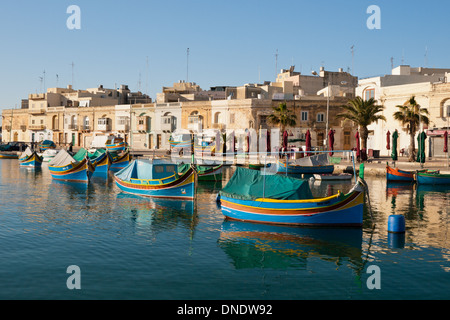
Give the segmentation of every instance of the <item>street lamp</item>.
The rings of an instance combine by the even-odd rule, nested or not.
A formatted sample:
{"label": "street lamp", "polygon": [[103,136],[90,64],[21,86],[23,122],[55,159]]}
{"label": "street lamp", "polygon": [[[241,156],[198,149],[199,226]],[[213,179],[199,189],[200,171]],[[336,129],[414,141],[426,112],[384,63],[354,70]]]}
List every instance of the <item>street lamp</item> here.
{"label": "street lamp", "polygon": [[[325,150],[327,150],[328,146],[328,136],[329,118],[329,112],[330,94],[330,82],[328,82],[327,87],[327,106],[326,121],[325,140]],[[311,73],[316,76],[318,75],[316,71],[312,71]]]}

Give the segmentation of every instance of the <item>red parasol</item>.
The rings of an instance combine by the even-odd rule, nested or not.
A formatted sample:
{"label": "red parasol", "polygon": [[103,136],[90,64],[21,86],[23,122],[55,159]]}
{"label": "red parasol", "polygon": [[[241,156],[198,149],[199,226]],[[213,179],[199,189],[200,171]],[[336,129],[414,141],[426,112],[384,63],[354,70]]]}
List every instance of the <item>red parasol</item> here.
{"label": "red parasol", "polygon": [[446,153],[448,152],[448,133],[449,132],[445,131],[444,136],[444,148],[443,152]]}
{"label": "red parasol", "polygon": [[389,150],[390,150],[390,132],[388,129],[387,136],[387,142],[386,149]]}
{"label": "red parasol", "polygon": [[306,156],[310,156],[311,155],[308,151],[311,151],[311,137],[310,132],[311,131],[307,130],[306,135],[306,141],[305,145],[306,149],[305,151],[307,151],[306,155]]}
{"label": "red parasol", "polygon": [[[334,132],[331,128],[328,134],[329,140],[328,138],[329,142],[329,150],[332,151],[334,150]],[[329,155],[332,156],[333,154],[333,152],[330,152]]]}
{"label": "red parasol", "polygon": [[287,151],[288,141],[288,134],[286,130],[283,132],[283,136],[282,145],[283,151]]}

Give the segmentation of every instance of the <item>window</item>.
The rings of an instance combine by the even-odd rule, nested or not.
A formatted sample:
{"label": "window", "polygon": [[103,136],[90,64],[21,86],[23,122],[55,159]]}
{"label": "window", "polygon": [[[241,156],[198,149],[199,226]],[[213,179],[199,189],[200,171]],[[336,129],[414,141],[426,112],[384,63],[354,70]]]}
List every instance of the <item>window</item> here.
{"label": "window", "polygon": [[155,166],[154,169],[155,173],[162,173],[164,171],[164,167],[162,166]]}
{"label": "window", "polygon": [[236,114],[232,113],[230,115],[230,124],[234,124],[235,120],[235,115]]}
{"label": "window", "polygon": [[119,117],[118,122],[119,125],[124,125],[128,124],[128,117]]}
{"label": "window", "polygon": [[325,113],[318,113],[317,116],[317,122],[324,122],[325,115],[323,114]]}
{"label": "window", "polygon": [[170,166],[166,166],[166,172],[170,173],[174,173],[175,171],[175,166],[174,166],[168,165]]}
{"label": "window", "polygon": [[372,98],[375,98],[375,89],[366,89],[365,92],[365,100],[368,100]]}
{"label": "window", "polygon": [[301,121],[308,121],[308,111],[301,111]]}

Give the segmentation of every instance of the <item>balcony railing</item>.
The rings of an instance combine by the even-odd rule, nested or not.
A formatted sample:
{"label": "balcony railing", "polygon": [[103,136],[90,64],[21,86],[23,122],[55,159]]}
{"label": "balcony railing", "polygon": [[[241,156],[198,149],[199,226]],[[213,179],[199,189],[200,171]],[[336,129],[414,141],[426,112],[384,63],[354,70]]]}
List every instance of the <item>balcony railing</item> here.
{"label": "balcony railing", "polygon": [[46,126],[42,124],[37,124],[39,125],[34,124],[33,125],[29,125],[29,129],[32,130],[36,131],[37,130],[45,130],[46,128]]}

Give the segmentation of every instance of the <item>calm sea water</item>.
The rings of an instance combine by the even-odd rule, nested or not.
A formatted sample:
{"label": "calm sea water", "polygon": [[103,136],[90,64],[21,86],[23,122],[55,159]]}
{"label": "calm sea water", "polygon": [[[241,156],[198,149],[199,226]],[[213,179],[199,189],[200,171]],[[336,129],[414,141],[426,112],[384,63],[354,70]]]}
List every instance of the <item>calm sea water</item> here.
{"label": "calm sea water", "polygon": [[[19,168],[17,160],[0,160],[0,299],[137,299],[188,300],[192,299],[235,300],[371,299],[450,299],[450,260],[449,217],[450,189],[416,188],[412,186],[386,186],[385,179],[365,177],[370,188],[371,214],[366,206],[364,227],[360,229],[326,229],[281,227],[225,221],[214,200],[222,184],[201,183],[195,203],[143,198],[122,193],[115,185],[112,177],[95,176],[88,186],[52,181],[46,164],[38,171]],[[320,183],[310,182],[316,196],[322,196],[351,189],[352,183]],[[407,231],[402,235],[389,234],[387,230],[388,216],[394,214],[405,214]],[[71,274],[66,271],[71,264],[80,267],[81,290],[69,290],[66,283]],[[380,289],[370,289],[368,284],[373,283],[373,266],[378,269]],[[233,168],[226,168],[225,182],[232,174]]]}

